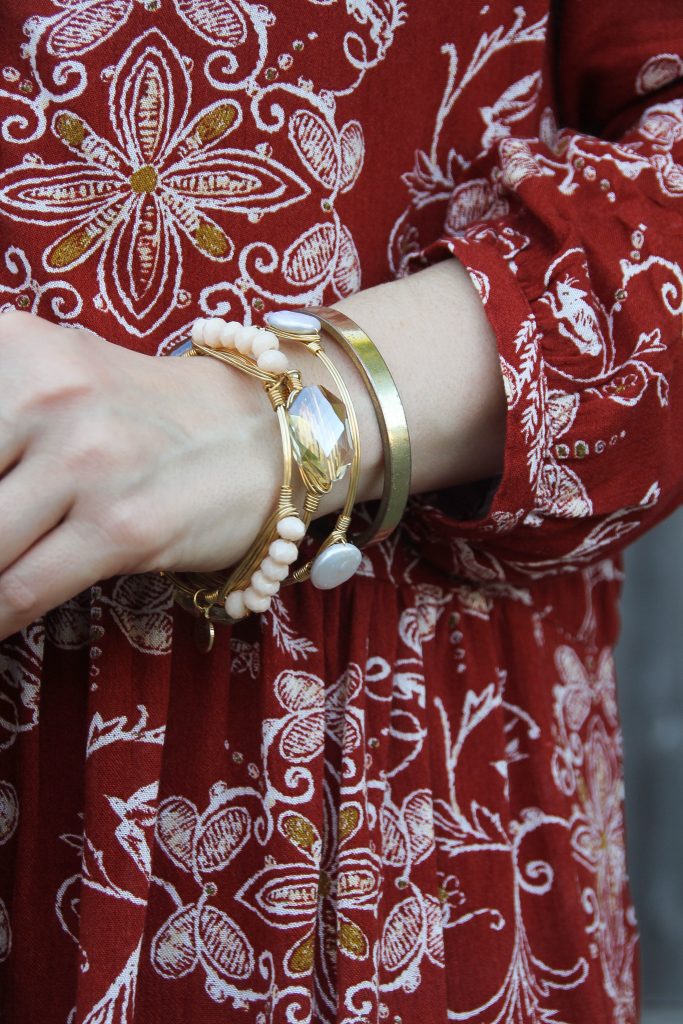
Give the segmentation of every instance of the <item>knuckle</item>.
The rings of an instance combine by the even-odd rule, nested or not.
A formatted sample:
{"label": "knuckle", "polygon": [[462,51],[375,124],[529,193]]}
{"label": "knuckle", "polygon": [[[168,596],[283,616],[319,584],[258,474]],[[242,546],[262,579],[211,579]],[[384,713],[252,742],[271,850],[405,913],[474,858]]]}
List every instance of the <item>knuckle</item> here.
{"label": "knuckle", "polygon": [[21,579],[15,576],[5,575],[0,578],[0,609],[8,611],[14,618],[29,618],[38,605],[38,599],[33,589]]}
{"label": "knuckle", "polygon": [[114,470],[115,458],[112,449],[110,435],[91,420],[85,429],[78,431],[64,443],[62,456],[65,467],[76,477],[89,476],[96,471],[98,475]]}
{"label": "knuckle", "polygon": [[29,400],[30,405],[41,411],[48,411],[79,398],[88,397],[92,392],[92,386],[87,374],[70,360],[66,362],[46,360],[44,366],[44,372],[38,372],[33,379],[33,385]]}
{"label": "knuckle", "polygon": [[133,556],[147,556],[155,546],[155,524],[152,516],[143,513],[137,504],[130,502],[120,502],[110,507],[103,519],[101,529],[110,543],[123,552]]}
{"label": "knuckle", "polygon": [[23,385],[20,389],[26,411],[44,414],[75,400],[93,397],[96,385],[91,368],[77,346],[72,345],[68,335],[76,332],[57,328],[66,337],[60,337],[58,346],[52,342],[40,345],[40,351],[34,351],[31,360],[27,362],[29,351],[26,346],[16,352],[20,362],[21,378]]}

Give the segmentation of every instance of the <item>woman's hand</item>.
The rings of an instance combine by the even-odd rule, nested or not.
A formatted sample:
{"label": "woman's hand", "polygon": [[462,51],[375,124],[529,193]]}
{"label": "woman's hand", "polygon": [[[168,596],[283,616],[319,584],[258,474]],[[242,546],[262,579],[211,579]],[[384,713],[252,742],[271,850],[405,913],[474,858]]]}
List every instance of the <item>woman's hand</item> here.
{"label": "woman's hand", "polygon": [[[107,342],[86,331],[58,327],[26,314],[11,312],[0,318],[0,640],[104,577],[155,570],[212,571],[232,566],[247,551],[277,499],[282,473],[282,457],[277,422],[263,389],[211,358],[155,359]],[[464,268],[452,258],[406,278],[361,291],[335,304],[367,331],[387,361],[406,410],[412,446],[412,492],[431,491],[489,476],[502,468],[507,405],[496,344],[481,301]],[[377,498],[382,490],[383,452],[372,403],[358,371],[343,348],[332,355],[348,386],[359,420],[362,458],[357,501]],[[302,347],[293,363],[303,370],[304,382],[331,385],[319,361]],[[336,511],[344,504],[344,484],[323,497],[317,514]]]}
{"label": "woman's hand", "polygon": [[264,392],[212,358],[166,359],[148,357],[107,342],[87,331],[59,327],[25,313],[9,312],[0,318],[0,641],[99,580],[113,575],[157,570],[212,571],[232,565],[245,553],[261,527],[264,508],[272,507],[281,478],[281,453],[277,423]]}

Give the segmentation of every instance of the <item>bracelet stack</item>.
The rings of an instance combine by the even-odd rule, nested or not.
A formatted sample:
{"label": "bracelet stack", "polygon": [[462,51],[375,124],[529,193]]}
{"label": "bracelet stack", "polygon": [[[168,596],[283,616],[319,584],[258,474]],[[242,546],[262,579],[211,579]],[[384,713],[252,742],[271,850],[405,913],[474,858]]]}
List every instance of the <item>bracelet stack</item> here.
{"label": "bracelet stack", "polygon": [[[233,624],[251,613],[264,613],[281,587],[308,580],[319,589],[330,589],[350,579],[360,566],[363,546],[386,538],[399,522],[407,500],[410,483],[410,448],[406,419],[397,389],[382,357],[365,333],[339,311],[320,307],[312,311],[280,311],[266,315],[266,329],[214,318],[197,320],[192,329],[192,339],[175,354],[191,357],[212,356],[260,381],[278,418],[283,455],[283,476],[278,500],[249,551],[236,566],[222,573],[161,573],[174,583],[174,597],[181,606],[198,617],[197,643],[201,650],[209,651],[213,644],[215,623]],[[323,332],[345,348],[360,371],[373,402],[382,439],[384,455],[384,485],[378,511],[370,527],[351,540],[348,535],[361,469],[361,446],[357,416],[347,387],[323,343]],[[300,546],[323,495],[346,476],[348,480],[344,505],[313,558],[296,568]],[[304,345],[326,366],[338,395],[319,385],[305,386],[280,342]],[[294,505],[292,475],[296,464],[305,494],[301,511]]]}

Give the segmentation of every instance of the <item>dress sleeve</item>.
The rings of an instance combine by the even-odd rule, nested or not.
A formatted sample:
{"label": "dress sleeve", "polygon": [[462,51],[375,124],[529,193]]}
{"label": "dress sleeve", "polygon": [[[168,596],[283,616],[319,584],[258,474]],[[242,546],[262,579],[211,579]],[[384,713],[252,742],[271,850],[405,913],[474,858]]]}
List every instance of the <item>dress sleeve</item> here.
{"label": "dress sleeve", "polygon": [[[623,0],[618,19],[612,2],[588,5],[577,0],[563,5],[552,58],[558,100],[542,109],[536,137],[503,137],[469,167],[452,192],[442,236],[421,251],[427,262],[453,255],[464,264],[480,294],[496,336],[508,405],[503,476],[461,488],[413,497],[408,522],[424,553],[449,551],[452,572],[468,572],[475,563],[498,575],[504,565],[533,575],[572,569],[614,554],[683,502],[683,370],[681,330],[683,306],[683,45],[683,15],[675,2],[646,4]],[[484,207],[486,215],[470,224],[467,211]]]}

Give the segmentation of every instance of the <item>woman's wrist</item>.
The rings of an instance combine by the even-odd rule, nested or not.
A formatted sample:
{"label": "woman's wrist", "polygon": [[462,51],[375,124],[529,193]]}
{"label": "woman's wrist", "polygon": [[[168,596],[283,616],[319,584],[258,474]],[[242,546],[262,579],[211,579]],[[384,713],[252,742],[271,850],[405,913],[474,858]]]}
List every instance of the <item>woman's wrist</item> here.
{"label": "woman's wrist", "polygon": [[[412,453],[411,493],[435,490],[488,478],[502,470],[507,406],[496,340],[481,300],[464,266],[451,258],[408,277],[366,289],[331,305],[359,324],[380,351],[395,381],[407,417]],[[362,462],[358,501],[379,498],[383,488],[383,449],[373,404],[358,369],[341,346],[333,345],[333,353],[353,398],[360,425]],[[321,504],[321,514],[338,510],[343,499],[343,489],[331,492]]]}
{"label": "woman's wrist", "polygon": [[224,540],[211,565],[193,565],[195,571],[219,570],[235,564],[251,546],[277,499],[282,478],[282,451],[278,435],[278,425],[265,392],[252,381],[247,381],[242,375],[209,357],[163,361],[174,368],[175,388],[190,443],[187,451],[203,461],[209,447],[215,450],[211,462],[222,481],[198,481],[197,508],[203,515],[212,490],[221,494],[221,505],[213,505],[213,514],[225,523]]}
{"label": "woman's wrist", "polygon": [[[370,288],[332,304],[363,328],[381,352],[393,376],[406,411],[413,453],[412,493],[437,489],[484,478],[501,470],[504,442],[506,403],[496,344],[480,299],[462,265],[450,259],[409,277]],[[282,456],[276,421],[264,390],[209,358],[171,361],[195,377],[196,384],[185,392],[195,395],[194,403],[186,403],[188,430],[197,436],[197,450],[207,442],[216,448],[216,461],[231,484],[231,499],[219,512],[226,524],[225,554],[230,553],[232,560],[210,567],[216,569],[235,563],[247,551],[276,502],[282,477]],[[342,375],[353,400],[359,423],[361,443],[361,470],[357,501],[379,499],[383,483],[383,446],[372,401],[359,371],[344,348],[328,340],[325,348]],[[285,345],[293,366],[300,368],[304,383],[335,389],[322,363],[303,346]],[[322,496],[316,517],[340,511],[347,492],[343,480]],[[294,501],[300,508],[306,491],[295,473]],[[188,379],[178,375],[179,386]]]}
{"label": "woman's wrist", "polygon": [[[407,417],[412,453],[411,493],[435,490],[488,477],[501,470],[505,435],[506,402],[497,344],[482,302],[463,264],[450,258],[407,277],[358,292],[333,305],[358,322],[380,350],[396,383]],[[371,459],[381,458],[378,433],[369,433]]]}

